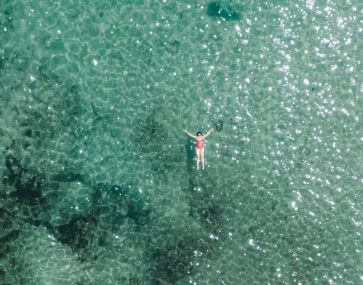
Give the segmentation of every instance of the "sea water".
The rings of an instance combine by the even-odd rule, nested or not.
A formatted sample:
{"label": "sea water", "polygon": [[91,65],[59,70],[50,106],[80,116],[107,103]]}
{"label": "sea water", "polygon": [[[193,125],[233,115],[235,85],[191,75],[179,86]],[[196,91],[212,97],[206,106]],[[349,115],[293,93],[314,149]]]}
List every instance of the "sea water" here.
{"label": "sea water", "polygon": [[[0,169],[1,180],[0,221],[0,283],[9,285],[124,284],[363,284],[362,228],[363,181],[362,84],[362,6],[359,0],[236,1],[106,0],[95,1],[3,0],[0,4]],[[206,170],[196,170],[194,143],[184,132],[212,131],[205,145]]]}

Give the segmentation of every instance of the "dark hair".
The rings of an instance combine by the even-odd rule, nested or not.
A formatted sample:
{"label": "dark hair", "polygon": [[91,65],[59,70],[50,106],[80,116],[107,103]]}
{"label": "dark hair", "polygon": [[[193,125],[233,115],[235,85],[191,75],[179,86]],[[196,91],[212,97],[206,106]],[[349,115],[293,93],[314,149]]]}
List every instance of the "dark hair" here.
{"label": "dark hair", "polygon": [[202,135],[203,135],[203,133],[199,131],[195,134],[198,136],[199,134]]}

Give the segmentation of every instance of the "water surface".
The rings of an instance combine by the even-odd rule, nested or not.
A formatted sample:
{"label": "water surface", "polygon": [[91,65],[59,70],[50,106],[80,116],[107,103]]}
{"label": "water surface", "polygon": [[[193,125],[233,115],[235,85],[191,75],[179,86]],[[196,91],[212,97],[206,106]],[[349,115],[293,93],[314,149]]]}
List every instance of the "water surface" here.
{"label": "water surface", "polygon": [[[73,0],[55,1],[16,0],[0,2],[0,104],[1,240],[0,284],[317,284],[358,284],[362,282],[362,170],[362,55],[362,8],[357,0],[321,1],[143,1],[77,1]],[[194,145],[182,130],[205,131],[214,128],[206,143],[206,170],[195,170]]]}

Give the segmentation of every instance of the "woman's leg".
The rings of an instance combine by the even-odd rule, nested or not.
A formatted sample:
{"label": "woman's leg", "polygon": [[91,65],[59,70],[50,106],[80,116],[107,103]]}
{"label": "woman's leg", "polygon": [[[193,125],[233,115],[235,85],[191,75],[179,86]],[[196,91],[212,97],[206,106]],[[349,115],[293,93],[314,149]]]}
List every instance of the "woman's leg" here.
{"label": "woman's leg", "polygon": [[204,147],[200,149],[200,158],[202,162],[202,168],[204,171],[205,166],[204,159]]}
{"label": "woman's leg", "polygon": [[196,155],[197,163],[196,161],[197,165],[197,170],[199,170],[199,162],[201,157],[200,150],[201,149],[196,148]]}

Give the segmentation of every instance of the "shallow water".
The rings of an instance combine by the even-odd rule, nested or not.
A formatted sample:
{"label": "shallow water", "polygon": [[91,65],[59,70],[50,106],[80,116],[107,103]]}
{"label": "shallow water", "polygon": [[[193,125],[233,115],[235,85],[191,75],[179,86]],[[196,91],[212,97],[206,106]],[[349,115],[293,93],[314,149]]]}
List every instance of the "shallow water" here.
{"label": "shallow water", "polygon": [[[362,157],[362,31],[362,8],[358,0],[320,1],[150,1],[143,0],[125,1],[54,1],[17,0],[0,2],[0,113],[1,183],[0,284],[359,284],[363,281],[362,262]],[[193,143],[182,131],[205,131],[214,128],[206,143],[206,170],[196,171]]]}

